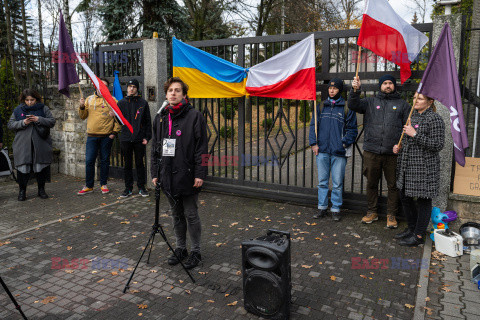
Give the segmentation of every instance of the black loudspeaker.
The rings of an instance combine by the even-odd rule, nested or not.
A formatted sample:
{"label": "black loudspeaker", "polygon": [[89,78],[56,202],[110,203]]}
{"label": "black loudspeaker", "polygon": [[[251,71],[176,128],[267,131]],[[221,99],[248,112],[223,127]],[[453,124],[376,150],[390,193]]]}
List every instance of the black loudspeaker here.
{"label": "black loudspeaker", "polygon": [[248,312],[270,319],[289,319],[290,312],[291,292],[291,264],[290,241],[290,234],[286,232],[270,229],[265,236],[242,242],[242,259],[244,306]]}

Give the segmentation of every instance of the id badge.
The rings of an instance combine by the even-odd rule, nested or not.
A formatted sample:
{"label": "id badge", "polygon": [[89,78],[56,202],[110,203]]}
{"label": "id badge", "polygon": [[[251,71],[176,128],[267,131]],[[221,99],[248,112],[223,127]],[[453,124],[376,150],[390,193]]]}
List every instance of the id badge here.
{"label": "id badge", "polygon": [[174,157],[175,155],[175,151],[176,139],[170,139],[164,138],[163,143],[163,156],[169,156]]}

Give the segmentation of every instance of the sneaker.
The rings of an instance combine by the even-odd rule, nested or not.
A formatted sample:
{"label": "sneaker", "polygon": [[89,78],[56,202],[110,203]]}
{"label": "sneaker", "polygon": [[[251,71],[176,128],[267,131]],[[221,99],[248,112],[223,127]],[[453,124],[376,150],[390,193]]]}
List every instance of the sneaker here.
{"label": "sneaker", "polygon": [[139,195],[141,195],[143,197],[148,197],[149,195],[148,191],[144,188],[141,188],[139,191]]}
{"label": "sneaker", "polygon": [[337,222],[339,222],[341,220],[341,216],[340,212],[332,212],[332,219]]}
{"label": "sneaker", "polygon": [[126,198],[132,195],[132,191],[128,189],[125,189],[121,195],[120,194],[120,198]]}
{"label": "sneaker", "polygon": [[182,261],[188,256],[188,252],[186,248],[176,248],[175,250],[175,254],[172,254],[168,259],[168,264],[174,266],[172,265],[176,265]]}
{"label": "sneaker", "polygon": [[106,194],[110,192],[107,186],[108,185],[102,185],[101,188],[102,194]]}
{"label": "sneaker", "polygon": [[378,216],[377,213],[372,212],[368,212],[362,219],[362,223],[370,224],[371,223],[378,220]]}
{"label": "sneaker", "polygon": [[89,188],[85,186],[84,188],[83,186],[83,189],[77,192],[77,195],[82,195],[86,194],[91,193],[93,192],[93,188]]}
{"label": "sneaker", "polygon": [[186,269],[191,269],[196,267],[201,261],[201,254],[198,252],[194,252],[196,251],[192,252],[191,252],[187,260],[184,265]]}
{"label": "sneaker", "polygon": [[395,216],[391,215],[387,215],[387,228],[394,229],[398,227],[398,226]]}
{"label": "sneaker", "polygon": [[313,215],[313,218],[316,219],[322,218],[326,216],[327,214],[327,210],[325,209],[319,209],[319,211]]}

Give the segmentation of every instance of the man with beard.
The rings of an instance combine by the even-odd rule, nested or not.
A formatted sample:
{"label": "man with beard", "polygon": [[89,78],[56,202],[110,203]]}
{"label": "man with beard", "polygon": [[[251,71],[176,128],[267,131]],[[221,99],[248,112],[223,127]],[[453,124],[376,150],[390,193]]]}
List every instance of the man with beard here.
{"label": "man with beard", "polygon": [[396,174],[397,156],[393,152],[393,147],[399,140],[410,111],[410,105],[402,99],[396,89],[396,79],[390,75],[384,75],[379,80],[379,87],[380,91],[376,96],[360,99],[360,89],[361,83],[358,76],[353,80],[347,106],[352,110],[364,115],[364,133],[363,174],[367,179],[367,197],[368,209],[367,213],[362,219],[362,223],[370,224],[378,219],[378,186],[383,173],[387,182],[388,191],[387,206],[387,228],[397,228],[396,218],[398,211],[398,205],[399,197],[396,185]]}

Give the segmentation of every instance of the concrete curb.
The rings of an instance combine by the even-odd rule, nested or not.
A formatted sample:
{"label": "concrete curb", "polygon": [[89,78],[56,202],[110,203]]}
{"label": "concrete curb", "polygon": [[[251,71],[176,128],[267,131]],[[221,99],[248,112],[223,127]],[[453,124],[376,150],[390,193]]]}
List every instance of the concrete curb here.
{"label": "concrete curb", "polygon": [[426,303],[427,303],[425,299],[428,295],[429,276],[429,272],[432,248],[432,241],[427,234],[424,247],[418,283],[418,287],[414,313],[413,320],[425,320]]}
{"label": "concrete curb", "polygon": [[77,213],[54,220],[29,228],[4,236],[0,237],[0,241],[14,237],[15,237],[24,233],[57,223],[70,219],[76,216],[86,214],[99,209],[104,208],[127,201],[136,197],[139,197],[139,195],[135,195],[124,199],[118,200],[112,203],[99,207],[98,207],[91,209],[78,213]]}

